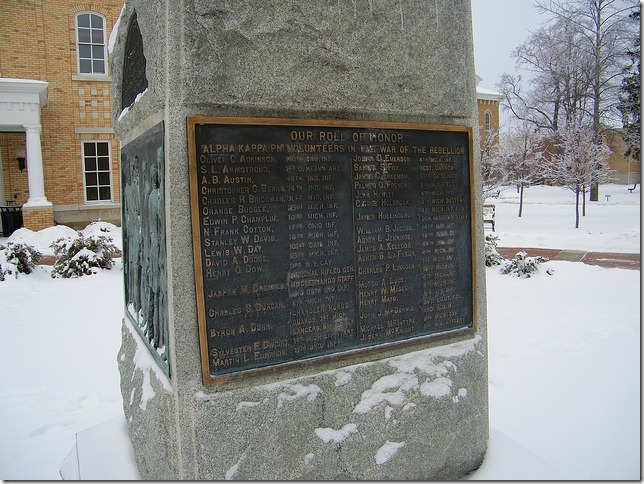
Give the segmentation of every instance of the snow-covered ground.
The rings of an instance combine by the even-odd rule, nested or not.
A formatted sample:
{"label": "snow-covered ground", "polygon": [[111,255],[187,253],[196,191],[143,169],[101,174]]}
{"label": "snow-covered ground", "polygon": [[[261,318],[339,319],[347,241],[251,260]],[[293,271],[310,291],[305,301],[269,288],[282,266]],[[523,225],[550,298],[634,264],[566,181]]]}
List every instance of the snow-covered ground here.
{"label": "snow-covered ground", "polygon": [[514,187],[502,190],[498,198],[490,198],[484,203],[496,205],[496,234],[500,238],[499,245],[506,247],[526,247],[583,250],[597,252],[617,252],[640,253],[640,185],[632,193],[627,190],[633,186],[613,185],[600,186],[598,202],[586,202],[586,216],[582,218],[580,205],[580,226],[575,230],[575,196],[573,191],[554,187],[542,186],[534,186],[524,189],[524,201],[522,217],[518,217],[519,195]]}
{"label": "snow-covered ground", "polygon": [[[470,478],[495,480],[506,479],[640,479],[640,271],[602,268],[578,263],[550,261],[533,278],[521,279],[499,274],[497,268],[487,268],[489,345],[490,441],[485,463]],[[74,444],[77,433],[115,418],[115,425],[97,427],[93,433],[108,459],[125,434],[116,357],[120,344],[121,319],[123,314],[122,268],[120,259],[112,270],[76,279],[51,279],[49,267],[40,266],[35,273],[0,282],[0,460],[0,479],[59,479],[59,469]],[[516,190],[507,189],[489,203],[496,203],[499,246],[542,247],[607,252],[640,252],[640,187],[631,195],[623,185],[601,186],[600,202],[589,203],[579,230],[574,228],[574,194],[551,187],[533,187],[527,190],[523,217],[518,219]],[[10,239],[33,244],[45,254],[49,242],[70,231],[57,227],[36,233],[21,229]],[[111,233],[120,247],[119,230]],[[119,466],[132,466],[128,459]]]}

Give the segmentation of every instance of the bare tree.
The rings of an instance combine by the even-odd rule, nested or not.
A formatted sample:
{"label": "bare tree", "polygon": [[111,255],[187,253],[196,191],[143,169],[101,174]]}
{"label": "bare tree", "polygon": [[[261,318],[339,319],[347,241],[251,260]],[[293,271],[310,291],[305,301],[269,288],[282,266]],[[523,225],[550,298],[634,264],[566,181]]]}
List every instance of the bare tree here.
{"label": "bare tree", "polygon": [[545,177],[556,185],[567,188],[575,193],[575,228],[579,228],[579,209],[580,195],[584,195],[583,199],[585,203],[585,189],[593,184],[605,183],[609,181],[611,172],[606,166],[606,161],[610,155],[611,151],[604,143],[597,144],[595,140],[595,133],[592,126],[579,123],[572,122],[558,130],[557,137],[559,141],[557,145],[558,153],[551,157],[543,163]]}
{"label": "bare tree", "polygon": [[[503,74],[499,88],[506,98],[506,107],[519,119],[527,121],[555,139],[561,126],[582,122],[591,126],[595,134],[595,144],[601,144],[602,130],[619,126],[621,119],[618,111],[620,87],[625,73],[624,68],[629,62],[627,52],[633,36],[633,30],[639,29],[628,18],[638,7],[638,0],[536,0],[537,9],[549,18],[546,26],[532,33],[526,42],[517,47],[513,54],[518,67],[530,72],[532,76],[530,91],[523,90],[520,76]],[[598,201],[598,184],[591,184],[591,200]]]}
{"label": "bare tree", "polygon": [[[628,61],[625,47],[631,41],[633,24],[629,21],[629,17],[638,7],[640,3],[634,0],[538,0],[536,4],[538,9],[575,31],[571,52],[576,52],[575,58],[587,58],[587,99],[585,108],[586,114],[591,120],[596,142],[600,143],[601,134],[604,127],[617,125],[620,120],[618,108],[621,81],[624,76],[624,66]],[[598,185],[592,183],[590,200],[598,201]]]}
{"label": "bare tree", "polygon": [[638,6],[637,0],[537,0],[536,7],[549,18],[547,25],[532,33],[530,37],[513,52],[517,67],[531,73],[531,88],[526,91],[522,86],[523,80],[519,75],[504,74],[498,87],[505,96],[507,107],[517,118],[531,122],[541,129],[556,131],[560,124],[570,119],[589,119],[594,129],[599,134],[602,125],[616,125],[620,119],[617,110],[619,91],[624,66],[628,63],[627,47],[630,43],[636,26],[629,20],[629,16]]}
{"label": "bare tree", "polygon": [[483,197],[484,201],[499,192],[500,188],[505,182],[504,177],[497,164],[497,153],[499,149],[499,141],[498,132],[493,129],[485,130],[485,135],[480,153],[483,188]]}
{"label": "bare tree", "polygon": [[519,126],[511,130],[508,135],[504,136],[497,154],[496,165],[507,183],[516,185],[520,196],[518,217],[522,217],[524,193],[524,189],[538,181],[542,176],[540,165],[543,149],[542,138],[531,124],[525,122]]}
{"label": "bare tree", "polygon": [[[631,47],[627,50],[627,54],[630,60],[630,64],[625,67],[622,82],[620,98],[620,102],[618,107],[622,115],[623,137],[627,147],[625,155],[629,157],[629,161],[634,158],[639,160],[641,149],[641,70],[640,37],[638,35],[633,37]],[[640,12],[639,10],[630,15],[631,22],[640,23]]]}
{"label": "bare tree", "polygon": [[531,74],[530,90],[522,92],[522,77],[504,74],[499,87],[505,96],[508,109],[520,120],[531,123],[537,128],[545,133],[555,133],[560,124],[579,117],[587,108],[590,71],[590,60],[576,48],[579,35],[569,23],[563,20],[558,20],[532,33],[528,41],[516,48],[513,54],[519,67]]}
{"label": "bare tree", "polygon": [[603,125],[614,125],[620,120],[618,113],[619,92],[623,75],[623,68],[628,61],[626,46],[630,45],[633,33],[633,23],[629,21],[629,16],[638,9],[639,2],[634,0],[539,0],[536,3],[537,8],[554,19],[556,24],[560,24],[573,31],[574,35],[559,37],[561,41],[574,53],[575,59],[584,59],[584,69],[588,70],[586,83],[587,95],[587,113],[592,121],[593,130],[599,134]]}

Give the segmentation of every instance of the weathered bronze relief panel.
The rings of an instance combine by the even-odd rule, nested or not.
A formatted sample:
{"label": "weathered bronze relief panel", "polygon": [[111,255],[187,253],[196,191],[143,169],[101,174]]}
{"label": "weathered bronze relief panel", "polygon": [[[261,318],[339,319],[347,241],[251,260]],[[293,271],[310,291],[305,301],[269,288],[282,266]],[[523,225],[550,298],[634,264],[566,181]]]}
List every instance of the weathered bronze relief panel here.
{"label": "weathered bronze relief panel", "polygon": [[125,285],[126,314],[138,330],[154,357],[169,375],[168,346],[167,268],[165,228],[165,200],[164,193],[165,177],[164,134],[163,123],[159,123],[138,138],[121,148],[122,180],[122,206],[123,258]]}

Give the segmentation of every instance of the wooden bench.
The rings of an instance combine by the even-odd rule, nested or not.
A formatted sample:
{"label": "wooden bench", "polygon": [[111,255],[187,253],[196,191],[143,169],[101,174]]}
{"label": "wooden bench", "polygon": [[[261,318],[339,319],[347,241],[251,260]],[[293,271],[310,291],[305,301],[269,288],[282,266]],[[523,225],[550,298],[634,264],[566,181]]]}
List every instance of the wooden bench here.
{"label": "wooden bench", "polygon": [[486,224],[490,224],[493,232],[495,229],[495,204],[483,204],[484,228]]}
{"label": "wooden bench", "polygon": [[630,193],[634,193],[633,192],[636,188],[637,187],[637,183],[636,182],[632,188],[628,188],[628,190]]}

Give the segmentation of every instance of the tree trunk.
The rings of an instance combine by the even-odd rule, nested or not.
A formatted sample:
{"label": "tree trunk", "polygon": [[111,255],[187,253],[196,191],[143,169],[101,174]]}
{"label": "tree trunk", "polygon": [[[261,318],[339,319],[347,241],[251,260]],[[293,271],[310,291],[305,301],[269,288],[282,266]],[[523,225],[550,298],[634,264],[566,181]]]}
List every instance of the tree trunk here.
{"label": "tree trunk", "polygon": [[586,187],[584,184],[582,191],[582,216],[585,217],[586,215]]}
{"label": "tree trunk", "polygon": [[598,201],[599,199],[599,185],[595,183],[591,185],[590,194],[590,201]]}
{"label": "tree trunk", "polygon": [[580,187],[576,185],[575,194],[576,198],[575,209],[576,213],[575,222],[575,228],[579,228],[579,219],[580,221],[579,212],[579,201]]}
{"label": "tree trunk", "polygon": [[520,197],[519,210],[518,217],[521,217],[522,215],[523,199],[523,195],[524,187],[522,183],[520,186]]}

